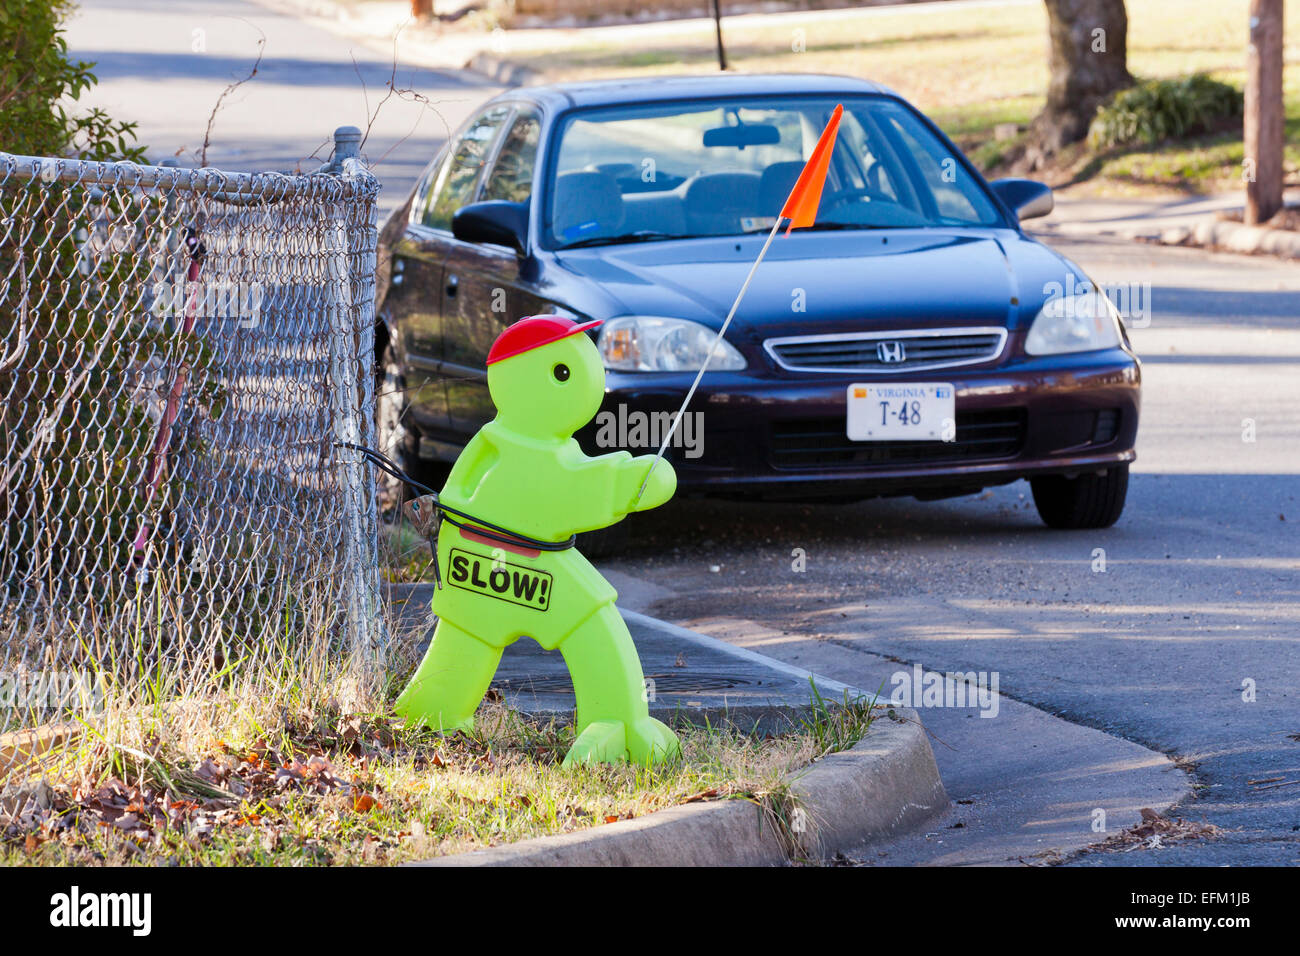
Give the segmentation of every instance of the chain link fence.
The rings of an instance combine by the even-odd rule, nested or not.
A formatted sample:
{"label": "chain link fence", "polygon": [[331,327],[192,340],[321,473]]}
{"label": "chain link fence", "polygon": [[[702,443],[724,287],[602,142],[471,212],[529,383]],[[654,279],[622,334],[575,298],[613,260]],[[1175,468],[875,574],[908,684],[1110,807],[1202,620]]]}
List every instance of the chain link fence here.
{"label": "chain link fence", "polygon": [[0,545],[0,731],[39,723],[93,706],[95,695],[135,688],[144,702],[186,692],[246,668],[279,667],[292,656],[346,659],[371,675],[382,672],[385,635],[378,600],[377,519],[372,477],[358,454],[336,443],[373,444],[373,314],[378,184],[356,157],[358,131],[338,132],[331,166],[309,175],[249,174],[0,155],[0,512],[4,513]]}

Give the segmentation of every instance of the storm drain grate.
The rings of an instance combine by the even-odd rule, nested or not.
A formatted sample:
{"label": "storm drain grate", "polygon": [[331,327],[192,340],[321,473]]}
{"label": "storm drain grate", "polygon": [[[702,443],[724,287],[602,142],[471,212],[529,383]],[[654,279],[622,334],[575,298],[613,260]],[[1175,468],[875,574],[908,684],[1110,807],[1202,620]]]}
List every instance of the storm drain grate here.
{"label": "storm drain grate", "polygon": [[[757,685],[761,685],[762,681],[722,675],[697,675],[667,673],[663,674],[646,674],[647,679],[654,680],[656,693],[690,693],[713,692]],[[573,693],[572,684],[568,676],[554,676],[503,678],[494,681],[494,685],[503,690],[530,691],[534,693],[562,692]]]}

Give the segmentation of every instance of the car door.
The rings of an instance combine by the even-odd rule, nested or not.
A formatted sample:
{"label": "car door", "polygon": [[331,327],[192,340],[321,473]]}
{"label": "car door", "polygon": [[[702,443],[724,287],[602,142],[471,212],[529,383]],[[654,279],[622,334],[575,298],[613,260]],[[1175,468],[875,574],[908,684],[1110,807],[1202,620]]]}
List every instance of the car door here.
{"label": "car door", "polygon": [[[486,357],[494,340],[508,325],[533,311],[540,300],[529,277],[529,259],[504,246],[456,241],[445,265],[443,311],[449,413],[453,429],[468,437],[496,414],[486,384]],[[473,196],[473,201],[502,200],[527,203],[531,196],[542,117],[532,104],[513,105],[504,133]]]}
{"label": "car door", "polygon": [[[427,249],[441,270],[437,285],[440,343],[440,353],[437,366],[447,402],[448,439],[462,446],[477,426],[466,425],[478,417],[466,417],[466,406],[472,406],[480,393],[486,399],[486,372],[482,363],[474,364],[471,350],[467,346],[473,325],[490,302],[493,270],[502,270],[514,256],[512,251],[460,242],[452,234],[452,217],[457,210],[477,199],[485,171],[498,139],[515,108],[511,103],[493,103],[469,124],[448,152],[448,158],[433,183],[421,221],[427,232]],[[484,250],[496,250],[497,254],[483,254]]]}
{"label": "car door", "polygon": [[433,231],[423,222],[431,196],[447,163],[448,149],[439,161],[434,163],[417,188],[403,233],[394,244],[391,274],[384,310],[395,335],[394,351],[400,363],[407,404],[408,427],[413,425],[418,435],[427,436],[446,433],[450,426],[445,388],[439,370],[442,357],[441,305],[443,268]]}

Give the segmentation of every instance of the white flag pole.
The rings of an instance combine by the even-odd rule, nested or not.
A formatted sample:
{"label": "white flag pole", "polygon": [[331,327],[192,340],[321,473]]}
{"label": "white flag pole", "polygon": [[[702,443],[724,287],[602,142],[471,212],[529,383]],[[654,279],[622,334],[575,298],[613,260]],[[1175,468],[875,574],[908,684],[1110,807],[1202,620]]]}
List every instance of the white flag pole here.
{"label": "white flag pole", "polygon": [[641,498],[653,472],[671,440],[714,354],[737,310],[759,266],[785,218],[779,215],[760,252],[752,266],[724,322],[720,328],[679,410],[661,444],[656,455],[638,492],[637,499]]}

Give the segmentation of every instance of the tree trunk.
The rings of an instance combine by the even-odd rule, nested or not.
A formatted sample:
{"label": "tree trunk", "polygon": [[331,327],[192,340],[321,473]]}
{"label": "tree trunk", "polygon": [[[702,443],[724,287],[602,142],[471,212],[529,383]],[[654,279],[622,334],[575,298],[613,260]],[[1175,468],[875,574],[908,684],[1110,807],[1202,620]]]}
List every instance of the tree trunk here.
{"label": "tree trunk", "polygon": [[1127,19],[1124,0],[1044,0],[1049,16],[1049,85],[1045,109],[1034,121],[1034,138],[1040,154],[1049,155],[1085,137],[1098,106],[1116,91],[1133,83],[1126,65]]}
{"label": "tree trunk", "polygon": [[1268,221],[1283,205],[1284,174],[1283,165],[1284,138],[1283,73],[1283,0],[1251,0],[1247,79],[1244,109],[1244,139],[1246,194],[1245,222],[1252,225]]}
{"label": "tree trunk", "polygon": [[722,35],[720,0],[713,0],[712,6],[715,23],[717,56],[720,70],[727,71],[728,67]]}

